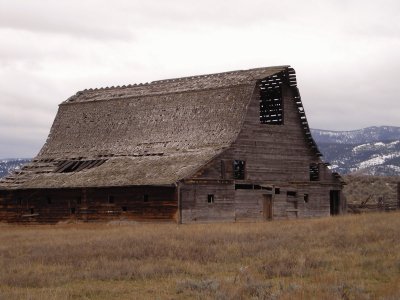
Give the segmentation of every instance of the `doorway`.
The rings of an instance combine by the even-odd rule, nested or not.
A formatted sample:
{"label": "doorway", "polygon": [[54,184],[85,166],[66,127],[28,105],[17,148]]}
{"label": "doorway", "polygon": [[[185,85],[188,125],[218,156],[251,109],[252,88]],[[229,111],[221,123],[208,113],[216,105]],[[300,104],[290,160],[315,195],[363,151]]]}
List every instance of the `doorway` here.
{"label": "doorway", "polygon": [[331,190],[330,193],[330,214],[333,215],[339,215],[340,213],[340,191],[336,190]]}
{"label": "doorway", "polygon": [[264,220],[272,220],[273,216],[272,203],[273,203],[271,194],[266,194],[264,195],[263,196],[263,214]]}

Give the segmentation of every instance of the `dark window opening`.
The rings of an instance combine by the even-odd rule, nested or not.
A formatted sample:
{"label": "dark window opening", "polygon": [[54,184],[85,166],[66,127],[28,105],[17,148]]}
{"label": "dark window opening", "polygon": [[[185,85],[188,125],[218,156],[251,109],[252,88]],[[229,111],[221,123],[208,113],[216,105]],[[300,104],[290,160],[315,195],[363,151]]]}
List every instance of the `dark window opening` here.
{"label": "dark window opening", "polygon": [[251,190],[253,189],[253,185],[251,184],[235,184],[235,190],[240,189],[251,189]]}
{"label": "dark window opening", "polygon": [[238,180],[245,179],[245,161],[241,160],[234,160],[233,164],[234,174],[234,179],[240,179]]}
{"label": "dark window opening", "polygon": [[294,197],[298,196],[297,195],[297,192],[295,191],[287,191],[287,196]]}
{"label": "dark window opening", "polygon": [[144,194],[143,196],[143,200],[144,202],[148,202],[149,201],[149,197],[148,194]]}
{"label": "dark window opening", "polygon": [[330,193],[330,214],[333,215],[338,215],[340,212],[340,191],[336,190],[331,190]]}
{"label": "dark window opening", "polygon": [[127,207],[126,206],[122,206],[122,208],[121,208],[123,212],[126,212],[127,211]]}
{"label": "dark window opening", "polygon": [[281,84],[281,80],[278,76],[274,78],[270,77],[261,82],[260,87],[260,124],[283,125],[283,106]]}
{"label": "dark window opening", "polygon": [[275,194],[280,194],[280,188],[275,188]]}
{"label": "dark window opening", "polygon": [[47,202],[48,204],[52,204],[52,200],[51,197],[47,197]]}
{"label": "dark window opening", "polygon": [[76,203],[79,204],[81,204],[82,200],[81,197],[77,197],[76,199]]}
{"label": "dark window opening", "polygon": [[110,195],[108,197],[108,203],[112,204],[113,202],[114,204],[114,196]]}
{"label": "dark window opening", "polygon": [[308,203],[309,199],[309,195],[308,194],[304,194],[304,202],[307,203]]}
{"label": "dark window opening", "polygon": [[267,187],[255,184],[235,184],[235,190],[241,189],[256,190],[265,190],[272,191],[272,187]]}
{"label": "dark window opening", "polygon": [[214,194],[208,194],[207,198],[207,202],[210,203],[214,203]]}
{"label": "dark window opening", "polygon": [[30,208],[30,214],[34,214],[34,208]]}
{"label": "dark window opening", "polygon": [[310,163],[309,169],[310,181],[318,181],[319,179],[319,165],[316,163],[312,163],[311,165]]}
{"label": "dark window opening", "polygon": [[70,213],[73,214],[75,214],[76,210],[75,207],[71,207],[70,209]]}

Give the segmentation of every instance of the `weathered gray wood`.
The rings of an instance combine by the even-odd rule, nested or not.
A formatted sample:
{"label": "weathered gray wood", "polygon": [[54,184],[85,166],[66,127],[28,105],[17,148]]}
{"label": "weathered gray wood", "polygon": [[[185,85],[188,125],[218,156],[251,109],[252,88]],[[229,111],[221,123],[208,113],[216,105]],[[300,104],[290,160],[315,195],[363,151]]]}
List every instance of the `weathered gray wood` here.
{"label": "weathered gray wood", "polygon": [[[330,191],[341,191],[342,183],[339,177],[331,172],[321,160],[315,143],[312,138],[298,90],[294,70],[286,66],[216,74],[155,82],[145,85],[82,91],[62,103],[46,143],[36,158],[19,172],[0,181],[0,220],[11,222],[34,222],[51,223],[70,220],[86,221],[123,219],[136,220],[165,220],[182,222],[241,221],[325,216],[330,214]],[[310,164],[318,164],[312,171],[319,174],[317,181],[310,181]],[[244,161],[244,172],[239,168],[233,166],[235,160]],[[346,210],[346,203],[343,197],[339,203],[341,213]],[[281,101],[270,95],[282,95]],[[260,123],[260,99],[263,106]],[[272,121],[280,125],[261,124]],[[267,92],[278,87],[279,91]]]}
{"label": "weathered gray wood", "polygon": [[[297,101],[298,89],[291,87],[287,81],[282,87],[284,114],[284,125],[274,125],[260,124],[259,117],[259,90],[257,86],[254,90],[252,98],[248,105],[247,113],[241,130],[236,140],[229,148],[200,170],[192,177],[196,179],[233,179],[233,171],[231,165],[234,160],[244,160],[246,164],[246,180],[235,180],[236,184],[240,182],[251,184],[269,185],[280,189],[280,194],[270,194],[272,205],[272,215],[273,219],[326,216],[330,214],[330,190],[341,190],[342,184],[322,162],[307,138],[304,127],[305,122],[304,112],[299,113]],[[199,186],[185,186],[186,193],[182,197],[183,209],[185,216],[185,221],[207,221],[217,218],[221,213],[222,208],[218,206],[218,203],[230,202],[234,208],[234,220],[265,220],[264,200],[268,192],[264,190],[247,190],[231,188],[229,197],[221,199],[222,193],[214,186],[201,187],[201,192]],[[215,193],[216,203],[212,206],[207,206],[207,213],[205,213],[203,203],[192,200],[200,198],[205,201],[207,193]],[[319,181],[310,182],[309,168],[311,163],[319,163]],[[287,191],[296,191],[296,198],[287,196]],[[345,200],[342,199],[341,205],[343,213],[345,210]],[[216,209],[215,215],[212,209]]]}

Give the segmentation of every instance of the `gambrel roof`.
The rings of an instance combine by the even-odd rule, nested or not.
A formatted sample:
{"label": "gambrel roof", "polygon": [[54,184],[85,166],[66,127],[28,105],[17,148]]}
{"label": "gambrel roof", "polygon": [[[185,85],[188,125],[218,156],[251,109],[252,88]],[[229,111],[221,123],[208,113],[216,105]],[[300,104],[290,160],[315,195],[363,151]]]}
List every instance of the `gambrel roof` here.
{"label": "gambrel roof", "polygon": [[108,186],[155,185],[170,185],[192,174],[232,144],[240,131],[246,112],[247,107],[260,80],[288,70],[289,66],[279,66],[157,81],[145,84],[123,86],[80,91],[61,104],[46,143],[34,160],[20,171],[8,177],[0,182],[0,188],[7,189],[97,187]]}

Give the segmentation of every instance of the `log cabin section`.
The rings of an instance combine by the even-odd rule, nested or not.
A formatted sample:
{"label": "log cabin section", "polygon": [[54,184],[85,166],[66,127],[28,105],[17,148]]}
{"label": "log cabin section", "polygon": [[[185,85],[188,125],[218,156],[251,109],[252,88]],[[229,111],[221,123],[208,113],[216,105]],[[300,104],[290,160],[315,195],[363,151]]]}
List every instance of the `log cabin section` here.
{"label": "log cabin section", "polygon": [[32,162],[0,181],[0,220],[6,222],[39,223],[53,223],[72,220],[90,221],[123,220],[152,221],[171,221],[180,223],[226,221],[263,221],[286,218],[313,217],[342,214],[345,210],[346,203],[341,192],[343,183],[339,175],[331,172],[323,161],[310,132],[298,89],[294,70],[288,65],[156,81],[146,84],[85,90],[80,92],[61,103],[46,143]]}
{"label": "log cabin section", "polygon": [[[321,154],[312,138],[296,81],[295,72],[291,67],[269,77],[258,80],[247,108],[245,118],[238,136],[233,144],[190,178],[185,180],[182,189],[182,222],[201,221],[208,221],[216,219],[231,221],[267,220],[306,217],[319,217],[346,213],[346,202],[341,191],[344,184],[339,175],[330,171],[327,164],[321,160]],[[214,201],[210,203],[204,200],[212,193]],[[265,107],[270,100],[269,107]]]}

